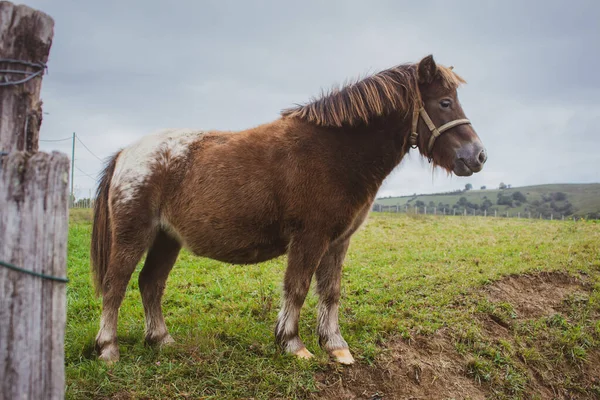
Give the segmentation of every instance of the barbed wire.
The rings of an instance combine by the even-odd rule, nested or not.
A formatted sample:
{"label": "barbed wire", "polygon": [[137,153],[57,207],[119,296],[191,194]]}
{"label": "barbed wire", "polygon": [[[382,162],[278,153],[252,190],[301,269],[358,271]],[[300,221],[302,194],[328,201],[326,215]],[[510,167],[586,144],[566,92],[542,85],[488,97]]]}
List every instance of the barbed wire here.
{"label": "barbed wire", "polygon": [[[46,64],[39,62],[31,62],[13,59],[8,59],[0,58],[0,63],[14,64],[38,69],[34,71],[19,70],[7,69],[0,69],[0,74],[5,74],[0,79],[0,87],[17,85],[25,83],[34,78],[42,75],[47,68]],[[25,78],[15,81],[10,81],[7,74],[12,74],[25,75]]]}

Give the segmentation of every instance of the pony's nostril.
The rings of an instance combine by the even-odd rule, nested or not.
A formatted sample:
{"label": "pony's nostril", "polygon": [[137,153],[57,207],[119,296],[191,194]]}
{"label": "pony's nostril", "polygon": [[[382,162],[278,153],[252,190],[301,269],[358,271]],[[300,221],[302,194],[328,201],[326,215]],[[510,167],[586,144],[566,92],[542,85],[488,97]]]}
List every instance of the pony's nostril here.
{"label": "pony's nostril", "polygon": [[486,163],[487,157],[485,150],[481,150],[480,154],[479,152],[478,161],[482,164]]}

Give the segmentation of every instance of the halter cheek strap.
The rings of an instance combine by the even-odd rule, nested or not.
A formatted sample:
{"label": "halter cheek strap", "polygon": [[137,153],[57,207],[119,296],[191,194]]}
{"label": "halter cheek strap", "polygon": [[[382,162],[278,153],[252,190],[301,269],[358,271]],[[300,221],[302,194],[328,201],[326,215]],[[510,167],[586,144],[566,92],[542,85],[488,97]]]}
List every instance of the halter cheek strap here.
{"label": "halter cheek strap", "polygon": [[409,138],[409,142],[412,148],[418,148],[418,135],[417,129],[419,118],[420,116],[427,126],[431,134],[428,145],[427,153],[431,159],[431,153],[436,139],[444,132],[457,126],[472,123],[467,119],[459,119],[451,121],[437,128],[429,116],[423,106],[418,109],[415,108],[412,124],[412,129]]}

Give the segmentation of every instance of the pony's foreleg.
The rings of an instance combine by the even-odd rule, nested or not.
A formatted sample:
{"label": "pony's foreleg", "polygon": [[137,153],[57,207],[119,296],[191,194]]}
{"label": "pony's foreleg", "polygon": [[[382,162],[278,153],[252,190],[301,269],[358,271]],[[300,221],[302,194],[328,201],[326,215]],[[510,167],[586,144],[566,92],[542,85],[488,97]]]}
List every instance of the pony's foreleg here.
{"label": "pony's foreleg", "polygon": [[288,265],[284,279],[282,305],[275,329],[276,340],[285,351],[301,358],[309,358],[313,355],[308,351],[299,336],[298,327],[299,315],[310,286],[312,276],[326,248],[326,241],[304,236],[293,240],[288,253]]}
{"label": "pony's foreleg", "polygon": [[318,326],[319,342],[322,348],[326,351],[339,362],[343,364],[350,364],[354,363],[354,359],[348,349],[347,343],[342,336],[339,327],[338,318],[342,265],[344,259],[349,245],[349,239],[345,241],[333,244],[327,251],[323,257],[316,272],[317,290],[319,295],[318,318]]}

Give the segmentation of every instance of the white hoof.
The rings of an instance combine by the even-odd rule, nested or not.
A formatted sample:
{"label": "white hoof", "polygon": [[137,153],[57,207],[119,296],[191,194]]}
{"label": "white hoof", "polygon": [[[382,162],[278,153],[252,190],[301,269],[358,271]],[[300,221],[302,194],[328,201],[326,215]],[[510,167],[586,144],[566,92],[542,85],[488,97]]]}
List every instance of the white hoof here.
{"label": "white hoof", "polygon": [[303,348],[299,350],[294,353],[295,356],[301,359],[311,359],[313,356],[314,355],[310,352],[304,347]]}
{"label": "white hoof", "polygon": [[354,364],[355,361],[353,357],[348,349],[336,349],[338,350],[334,350],[330,353],[337,362],[345,365],[349,365]]}

